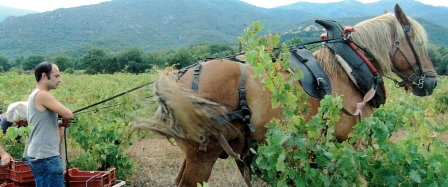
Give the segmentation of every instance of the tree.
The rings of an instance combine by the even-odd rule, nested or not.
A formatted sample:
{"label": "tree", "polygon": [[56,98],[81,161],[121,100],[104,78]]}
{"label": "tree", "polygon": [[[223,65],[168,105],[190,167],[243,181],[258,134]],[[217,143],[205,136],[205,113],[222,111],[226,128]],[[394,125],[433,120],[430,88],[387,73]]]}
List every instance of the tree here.
{"label": "tree", "polygon": [[37,64],[41,63],[41,62],[45,61],[45,58],[43,56],[37,55],[32,55],[28,57],[23,63],[23,65],[22,65],[24,70],[34,70]]}
{"label": "tree", "polygon": [[292,46],[294,45],[303,43],[303,40],[299,37],[296,36],[294,37],[286,43],[288,44],[286,45]]}
{"label": "tree", "polygon": [[117,54],[118,70],[124,70],[124,67],[126,67],[126,71],[132,73],[141,73],[145,72],[145,70],[150,68],[150,67],[149,63],[145,63],[143,60],[144,53],[142,49],[138,47],[131,47]]}
{"label": "tree", "polygon": [[22,68],[20,69],[24,68],[21,66],[24,64],[25,60],[26,59],[22,56],[15,58],[13,64],[11,65],[17,68]]}
{"label": "tree", "polygon": [[9,62],[8,58],[4,57],[5,56],[0,56],[0,68],[1,66],[0,72],[4,72],[3,71],[5,72],[10,70],[11,66],[10,62]]}
{"label": "tree", "polygon": [[180,68],[185,67],[191,64],[196,62],[197,61],[193,59],[192,56],[187,48],[183,47],[182,47],[171,56],[168,60],[168,65],[176,65],[176,68]]}
{"label": "tree", "polygon": [[163,53],[158,51],[152,51],[145,53],[142,58],[144,62],[151,66],[154,66],[158,68],[162,68],[165,67],[165,63],[167,62],[167,59],[164,54],[167,54],[168,52]]}
{"label": "tree", "polygon": [[86,55],[82,56],[80,62],[85,70],[86,70],[86,73],[91,74],[101,73],[108,68],[103,66],[106,55],[107,54],[105,50],[103,49],[98,48],[94,48],[89,50]]}
{"label": "tree", "polygon": [[59,56],[53,57],[52,60],[58,67],[60,71],[64,71],[69,68],[74,68],[74,65],[70,58],[71,57],[61,55]]}

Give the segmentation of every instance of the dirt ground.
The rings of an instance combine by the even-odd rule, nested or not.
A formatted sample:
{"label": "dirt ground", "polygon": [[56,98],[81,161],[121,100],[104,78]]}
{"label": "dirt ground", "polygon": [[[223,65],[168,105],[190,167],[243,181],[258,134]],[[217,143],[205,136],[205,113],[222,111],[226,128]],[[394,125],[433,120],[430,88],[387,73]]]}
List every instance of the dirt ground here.
{"label": "dirt ground", "polygon": [[[183,160],[184,156],[178,147],[171,145],[165,137],[160,136],[156,136],[152,139],[149,138],[133,142],[131,148],[127,151],[127,155],[134,159],[134,165],[137,167],[131,180],[126,182],[127,185],[135,187],[175,187],[174,179]],[[246,186],[244,181],[235,163],[234,159],[219,159],[215,165],[210,179],[208,183],[211,186],[242,187]],[[259,187],[268,186],[261,181],[254,181],[252,185]]]}
{"label": "dirt ground", "polygon": [[[148,138],[133,142],[131,148],[127,151],[127,155],[134,159],[136,168],[130,181],[126,181],[127,186],[138,187],[175,187],[174,179],[182,162],[184,157],[180,149],[175,146],[170,144],[168,140],[164,137],[156,135],[154,138]],[[246,187],[245,183],[235,163],[234,159],[219,159],[215,165],[210,179],[208,183],[211,186],[242,187]],[[396,141],[408,135],[408,133],[404,131],[399,131],[391,137],[391,141]],[[260,180],[256,180],[251,183],[256,187],[268,187],[269,185]],[[448,142],[448,133],[440,134],[440,138]]]}

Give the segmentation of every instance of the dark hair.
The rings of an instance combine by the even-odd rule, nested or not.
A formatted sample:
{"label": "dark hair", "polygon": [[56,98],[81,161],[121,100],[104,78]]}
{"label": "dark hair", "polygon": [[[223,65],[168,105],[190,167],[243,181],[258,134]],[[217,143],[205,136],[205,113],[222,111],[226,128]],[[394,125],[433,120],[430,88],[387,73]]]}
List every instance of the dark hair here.
{"label": "dark hair", "polygon": [[40,81],[42,77],[42,73],[44,73],[46,74],[48,79],[50,79],[50,77],[52,69],[52,64],[54,64],[54,63],[49,61],[45,61],[40,63],[35,67],[35,78],[38,83]]}

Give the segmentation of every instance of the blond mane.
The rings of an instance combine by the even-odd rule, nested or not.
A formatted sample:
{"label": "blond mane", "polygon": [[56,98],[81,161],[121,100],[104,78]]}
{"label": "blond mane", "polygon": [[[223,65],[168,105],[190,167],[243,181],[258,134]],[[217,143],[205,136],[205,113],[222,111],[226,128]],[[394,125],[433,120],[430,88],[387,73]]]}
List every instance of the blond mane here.
{"label": "blond mane", "polygon": [[[354,28],[355,32],[351,33],[351,38],[354,43],[368,50],[374,56],[374,60],[378,63],[374,65],[378,68],[379,73],[383,75],[391,73],[391,61],[390,52],[396,35],[398,40],[402,41],[405,37],[403,28],[396,18],[391,12],[383,15],[367,20],[361,22],[355,25]],[[330,50],[326,48],[314,52],[314,54],[319,61],[324,63],[321,65],[332,75],[334,75],[343,72],[338,63],[333,63],[337,60],[329,60],[329,58],[334,58],[334,53]],[[422,26],[410,17],[408,17],[411,24],[411,28],[414,33],[414,37],[412,42],[415,48],[417,53],[420,53],[426,50],[418,50],[427,47],[428,42],[426,33]],[[393,33],[388,31],[396,31]],[[417,54],[421,56],[422,54]]]}

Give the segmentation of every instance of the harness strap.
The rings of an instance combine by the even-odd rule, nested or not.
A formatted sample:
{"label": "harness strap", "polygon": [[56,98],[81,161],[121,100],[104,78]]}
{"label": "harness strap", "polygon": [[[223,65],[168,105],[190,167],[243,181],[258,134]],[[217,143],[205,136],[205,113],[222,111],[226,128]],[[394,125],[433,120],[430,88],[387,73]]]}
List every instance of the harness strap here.
{"label": "harness strap", "polygon": [[196,92],[198,91],[199,77],[201,71],[202,65],[201,61],[199,61],[195,68],[193,76],[192,85],[192,90]]}
{"label": "harness strap", "polygon": [[393,48],[390,52],[390,57],[392,58],[398,49],[403,55],[409,63],[414,72],[420,72],[419,67],[417,64],[412,63],[413,61],[408,53],[404,50],[403,46],[402,46],[400,41],[396,40],[394,43]]}
{"label": "harness strap", "polygon": [[418,71],[420,75],[423,75],[423,71],[420,60],[418,57],[414,47],[411,42],[409,37],[408,32],[410,31],[411,27],[409,26],[405,26],[403,29],[405,33],[405,37],[410,47],[416,61],[416,63],[418,67]]}
{"label": "harness strap", "polygon": [[[241,120],[244,124],[244,146],[241,154],[239,159],[236,159],[242,163],[243,163],[243,168],[240,168],[240,171],[248,187],[251,187],[251,177],[250,172],[251,174],[250,160],[244,158],[244,154],[249,148],[251,141],[250,136],[252,132],[255,132],[255,128],[250,122],[251,115],[251,111],[247,104],[245,87],[246,81],[246,72],[244,64],[240,64],[241,71],[242,73],[242,77],[239,89],[238,88],[239,95],[238,108],[231,112],[225,115],[229,121],[237,120]],[[227,145],[227,140],[226,143]]]}
{"label": "harness strap", "polygon": [[384,97],[382,101],[380,102],[383,104],[385,104],[386,100],[386,95],[387,95],[385,86],[380,74],[378,72],[374,66],[372,64],[361,52],[358,48],[360,48],[352,42],[348,42],[349,45],[361,59],[362,59],[369,69],[374,76],[374,81],[372,89],[368,91],[365,96],[364,99],[369,93],[373,89],[375,89],[375,91],[371,97],[373,97],[367,100],[370,100],[375,96],[377,87],[379,85],[383,93]]}
{"label": "harness strap", "polygon": [[183,75],[183,73],[184,75],[186,71],[187,72],[190,68],[199,64],[203,62],[201,61],[198,62],[193,64],[192,64],[179,70],[178,71],[177,80],[178,82]]}
{"label": "harness strap", "polygon": [[359,115],[359,119],[361,122],[362,116],[362,109],[368,101],[370,101],[375,95],[376,91],[377,90],[372,87],[365,95],[362,102],[357,103],[357,108],[354,113],[349,112],[344,106],[341,110],[347,115],[354,116]]}
{"label": "harness strap", "polygon": [[225,152],[238,161],[243,162],[232,149],[230,146],[222,133],[221,133],[216,137],[218,141],[221,146],[225,151]]}

